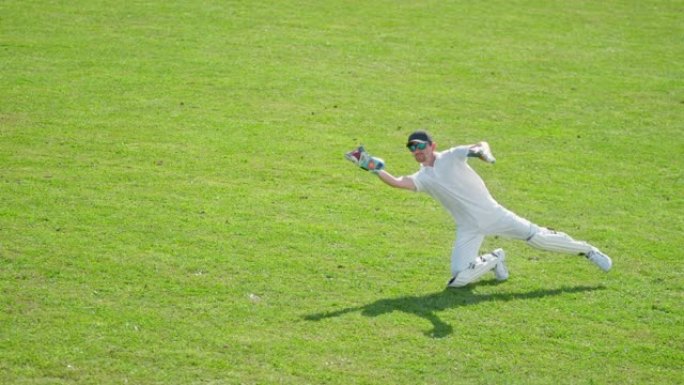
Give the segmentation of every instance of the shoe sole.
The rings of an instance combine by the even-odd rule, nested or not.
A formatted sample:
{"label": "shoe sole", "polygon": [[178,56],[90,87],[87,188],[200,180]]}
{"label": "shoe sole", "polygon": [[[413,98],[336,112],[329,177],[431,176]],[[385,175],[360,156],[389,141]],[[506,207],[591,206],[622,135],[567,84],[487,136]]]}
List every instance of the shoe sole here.
{"label": "shoe sole", "polygon": [[[494,271],[497,281],[506,281],[509,277],[509,273],[507,268],[505,264],[505,252],[501,249],[496,249],[492,254],[496,256],[500,260],[495,267]],[[500,271],[499,264],[503,265],[503,271]]]}

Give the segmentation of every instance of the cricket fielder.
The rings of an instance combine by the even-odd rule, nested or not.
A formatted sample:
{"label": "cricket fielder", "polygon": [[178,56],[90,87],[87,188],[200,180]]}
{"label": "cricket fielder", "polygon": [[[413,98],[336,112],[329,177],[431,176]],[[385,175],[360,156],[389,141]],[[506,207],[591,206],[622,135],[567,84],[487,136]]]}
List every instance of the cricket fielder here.
{"label": "cricket fielder", "polygon": [[346,154],[346,158],[365,170],[373,172],[385,183],[393,187],[426,193],[440,202],[449,212],[457,224],[456,240],[451,255],[451,278],[447,287],[462,287],[477,280],[492,269],[497,279],[504,282],[509,276],[503,249],[498,249],[480,256],[479,251],[486,235],[497,235],[526,241],[529,245],[543,250],[584,256],[604,271],[609,271],[613,265],[611,259],[595,247],[585,242],[575,240],[566,234],[541,227],[515,214],[498,203],[491,195],[480,176],[468,164],[468,158],[477,158],[492,164],[495,160],[486,142],[457,146],[441,152],[436,151],[437,145],[426,131],[417,131],[410,134],[406,146],[420,165],[420,170],[411,175],[396,177],[386,171],[384,160],[372,156],[361,147]]}

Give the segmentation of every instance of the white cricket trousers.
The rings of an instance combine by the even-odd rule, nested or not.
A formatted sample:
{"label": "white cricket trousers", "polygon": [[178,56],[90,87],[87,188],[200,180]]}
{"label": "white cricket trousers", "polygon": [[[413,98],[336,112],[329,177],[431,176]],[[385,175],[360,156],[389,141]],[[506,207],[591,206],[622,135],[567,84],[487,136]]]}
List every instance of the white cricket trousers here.
{"label": "white cricket trousers", "polygon": [[486,236],[496,235],[514,239],[525,240],[531,246],[543,250],[571,254],[580,254],[590,252],[594,247],[585,242],[575,240],[565,233],[553,231],[539,226],[519,216],[508,210],[504,209],[504,213],[500,219],[483,229],[474,227],[465,226],[457,228],[456,238],[451,257],[451,270],[453,276],[466,269],[479,256],[480,248]]}

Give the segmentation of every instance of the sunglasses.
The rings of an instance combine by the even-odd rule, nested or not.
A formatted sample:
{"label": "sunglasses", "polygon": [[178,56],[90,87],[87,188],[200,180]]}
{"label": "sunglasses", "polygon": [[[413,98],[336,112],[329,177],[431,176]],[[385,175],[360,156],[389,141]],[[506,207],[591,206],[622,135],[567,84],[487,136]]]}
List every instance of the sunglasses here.
{"label": "sunglasses", "polygon": [[407,144],[407,148],[412,152],[416,151],[417,150],[423,150],[427,147],[428,143],[426,142],[414,142]]}

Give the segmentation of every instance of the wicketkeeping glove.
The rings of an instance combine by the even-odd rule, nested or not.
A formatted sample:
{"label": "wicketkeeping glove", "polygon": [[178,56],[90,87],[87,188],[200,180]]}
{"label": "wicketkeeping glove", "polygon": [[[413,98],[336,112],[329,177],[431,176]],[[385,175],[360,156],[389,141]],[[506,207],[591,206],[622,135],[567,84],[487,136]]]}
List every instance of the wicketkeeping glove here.
{"label": "wicketkeeping glove", "polygon": [[385,165],[384,161],[380,158],[374,157],[370,154],[366,152],[363,146],[359,146],[358,148],[348,152],[345,154],[345,158],[361,168],[361,169],[369,171],[373,173],[377,173],[383,169]]}

